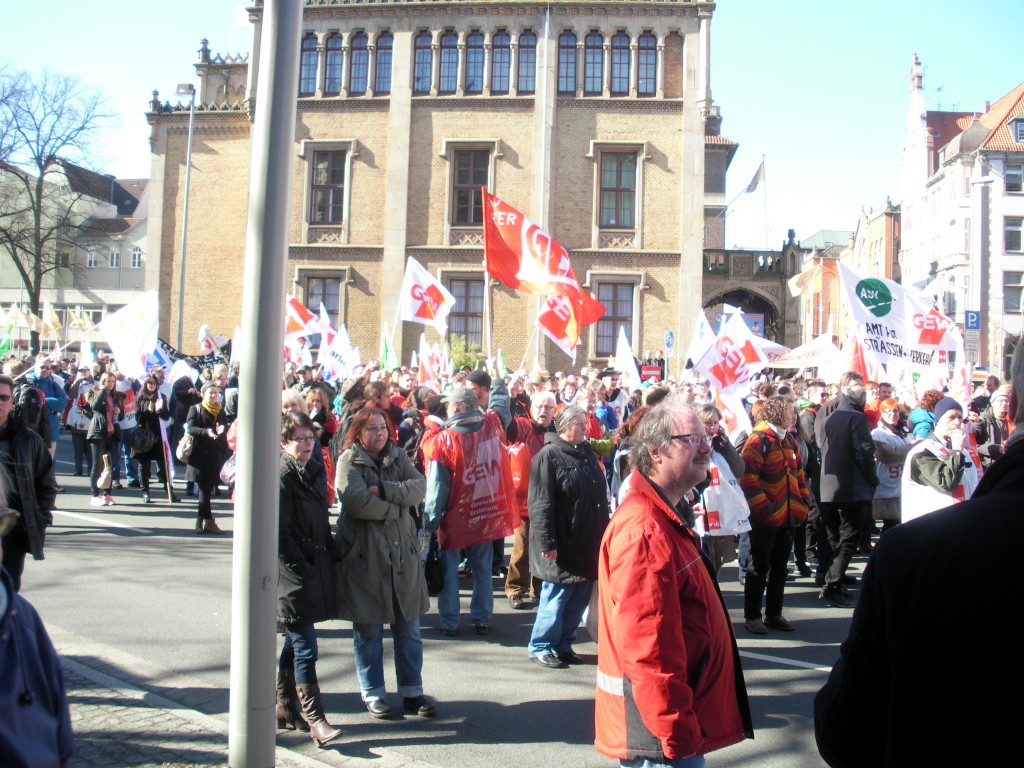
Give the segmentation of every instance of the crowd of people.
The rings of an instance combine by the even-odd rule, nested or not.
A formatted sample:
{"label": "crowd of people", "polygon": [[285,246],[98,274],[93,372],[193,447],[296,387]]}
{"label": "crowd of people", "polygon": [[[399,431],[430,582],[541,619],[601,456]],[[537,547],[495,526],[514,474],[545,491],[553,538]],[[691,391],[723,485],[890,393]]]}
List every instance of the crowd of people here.
{"label": "crowd of people", "polygon": [[[462,633],[459,577],[471,577],[469,620],[474,635],[490,635],[496,577],[501,578],[510,609],[537,611],[525,655],[545,670],[588,663],[573,647],[584,619],[598,633],[596,748],[624,765],[703,766],[703,754],[753,735],[737,644],[718,582],[723,565],[736,560],[743,592],[743,627],[754,637],[798,630],[783,614],[786,584],[792,578],[814,579],[822,606],[855,608],[858,580],[847,571],[854,556],[867,555],[904,523],[971,498],[988,472],[999,466],[1013,438],[1012,389],[992,377],[964,404],[935,389],[921,392],[847,372],[834,385],[811,376],[755,377],[743,399],[745,413],[725,421],[709,381],[699,377],[667,378],[661,355],[649,352],[642,368],[648,379],[630,391],[613,367],[566,372],[503,372],[490,360],[419,385],[415,369],[384,370],[374,361],[344,380],[326,381],[320,368],[286,363],[282,372],[279,549],[279,625],[284,637],[277,677],[277,726],[305,730],[322,747],[342,735],[327,719],[318,682],[316,624],[333,618],[351,621],[357,682],[366,711],[378,718],[392,717],[383,670],[385,625],[389,626],[402,711],[433,718],[439,706],[424,693],[422,619],[436,593],[439,638]],[[34,361],[9,361],[0,382],[0,459],[32,467],[14,474],[20,515],[3,539],[4,563],[16,593],[27,553],[38,557],[56,493],[52,456],[61,427],[72,433],[75,475],[88,475],[93,505],[115,504],[114,489],[134,488],[151,504],[152,464],[171,504],[177,501],[170,482],[175,462],[186,464],[186,484],[197,499],[196,534],[223,534],[212,515],[214,496],[231,491],[230,463],[237,430],[238,369],[220,364],[170,380],[161,365],[132,381],[108,358],[86,367],[41,356]],[[506,564],[505,540],[514,541]]]}

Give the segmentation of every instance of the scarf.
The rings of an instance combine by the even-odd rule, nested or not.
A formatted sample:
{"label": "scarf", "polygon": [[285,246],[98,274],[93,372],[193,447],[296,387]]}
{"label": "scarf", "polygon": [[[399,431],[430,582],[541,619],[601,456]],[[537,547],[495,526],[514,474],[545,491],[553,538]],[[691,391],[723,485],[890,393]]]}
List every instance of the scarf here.
{"label": "scarf", "polygon": [[215,421],[222,409],[222,404],[218,403],[214,404],[208,404],[206,401],[201,402],[201,406],[210,413],[213,417]]}

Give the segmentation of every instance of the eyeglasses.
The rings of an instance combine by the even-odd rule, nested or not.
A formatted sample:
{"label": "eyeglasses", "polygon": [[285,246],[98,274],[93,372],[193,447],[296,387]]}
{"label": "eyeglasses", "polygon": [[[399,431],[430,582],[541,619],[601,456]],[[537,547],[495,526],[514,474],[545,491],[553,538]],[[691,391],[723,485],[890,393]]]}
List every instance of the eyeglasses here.
{"label": "eyeglasses", "polygon": [[706,445],[710,447],[712,444],[712,437],[706,434],[700,434],[695,433],[691,434],[675,435],[670,436],[669,440],[678,440],[690,447],[696,447],[702,444]]}
{"label": "eyeglasses", "polygon": [[305,435],[305,436],[292,437],[289,441],[298,444],[307,444],[312,443],[315,439],[313,435]]}

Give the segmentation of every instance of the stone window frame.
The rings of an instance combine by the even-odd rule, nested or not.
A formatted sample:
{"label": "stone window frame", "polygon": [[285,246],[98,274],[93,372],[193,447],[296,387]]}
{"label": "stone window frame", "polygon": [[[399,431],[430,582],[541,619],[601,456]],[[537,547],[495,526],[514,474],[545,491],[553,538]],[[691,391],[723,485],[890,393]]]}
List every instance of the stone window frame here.
{"label": "stone window frame", "polygon": [[86,247],[86,267],[90,269],[94,269],[98,267],[98,248],[94,245]]}
{"label": "stone window frame", "polygon": [[[645,141],[613,141],[591,140],[586,157],[593,162],[593,183],[591,247],[595,249],[612,249],[639,250],[643,249],[644,168],[646,161],[651,160],[650,143]],[[622,154],[635,152],[637,156],[635,190],[634,227],[610,228],[600,226],[600,184],[601,156],[604,153]]]}
{"label": "stone window frame", "polygon": [[[489,288],[484,270],[482,266],[478,268],[466,267],[443,268],[438,269],[438,280],[450,291],[450,280],[480,281],[483,285],[484,293],[480,316],[481,320],[481,337],[480,348],[484,348],[486,321],[485,311],[487,306],[486,292]],[[451,325],[449,321],[445,336],[446,341],[450,339],[452,332]],[[470,343],[467,337],[467,345]]]}
{"label": "stone window frame", "polygon": [[[319,243],[319,238],[315,237],[315,232],[331,232],[333,241],[339,244],[348,244],[350,229],[352,186],[352,166],[354,159],[359,156],[359,142],[355,139],[307,139],[300,142],[299,158],[304,161],[303,204],[302,226],[303,224],[302,243]],[[315,223],[311,221],[312,203],[313,158],[315,152],[345,151],[343,179],[342,221],[338,223]]]}
{"label": "stone window frame", "polygon": [[108,252],[108,268],[113,269],[120,269],[121,263],[121,257],[120,248],[112,245]]}
{"label": "stone window frame", "polygon": [[131,269],[141,269],[143,265],[143,253],[141,247],[136,245],[131,249]]}
{"label": "stone window frame", "polygon": [[[633,302],[630,332],[627,335],[634,353],[639,349],[641,308],[643,293],[648,287],[646,271],[587,270],[583,287],[590,292],[593,297],[598,300],[598,287],[603,284],[633,284]],[[590,352],[589,357],[594,358],[599,357],[597,350],[597,330],[600,320],[587,327],[587,347]],[[615,338],[618,334],[618,328],[615,328]]]}
{"label": "stone window frame", "polygon": [[[298,294],[300,289],[303,304],[307,306],[308,290],[307,286],[310,279],[337,279],[339,284],[339,299],[338,316],[330,318],[336,328],[346,324],[348,298],[347,285],[354,283],[351,266],[343,265],[333,266],[296,266],[293,277],[293,294]],[[319,312],[317,307],[314,312]]]}
{"label": "stone window frame", "polygon": [[483,226],[458,226],[453,221],[455,177],[455,153],[465,151],[487,151],[489,155],[487,182],[488,190],[494,190],[495,169],[496,161],[504,156],[501,139],[468,139],[446,138],[442,140],[439,156],[445,160],[447,165],[447,172],[445,188],[445,211],[444,242],[450,246],[466,246],[481,247],[483,242]]}

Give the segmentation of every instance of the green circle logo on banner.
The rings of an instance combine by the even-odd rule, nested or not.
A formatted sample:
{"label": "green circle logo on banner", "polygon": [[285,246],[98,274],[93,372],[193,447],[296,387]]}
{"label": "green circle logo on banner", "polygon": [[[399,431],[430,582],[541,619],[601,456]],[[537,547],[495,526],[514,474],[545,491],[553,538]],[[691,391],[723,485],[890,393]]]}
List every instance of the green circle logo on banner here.
{"label": "green circle logo on banner", "polygon": [[884,317],[891,311],[893,299],[891,292],[883,281],[873,278],[867,278],[857,283],[855,290],[856,296],[868,311],[876,317]]}

